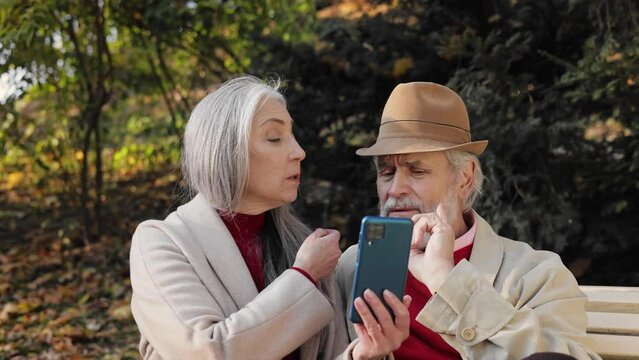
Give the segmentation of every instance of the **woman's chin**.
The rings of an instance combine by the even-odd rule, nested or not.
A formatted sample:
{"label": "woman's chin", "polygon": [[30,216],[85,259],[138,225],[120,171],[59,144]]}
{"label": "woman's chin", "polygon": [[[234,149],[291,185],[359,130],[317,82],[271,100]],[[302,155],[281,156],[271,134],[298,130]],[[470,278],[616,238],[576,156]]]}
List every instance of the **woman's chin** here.
{"label": "woman's chin", "polygon": [[288,196],[288,197],[284,199],[284,201],[286,204],[290,204],[294,202],[297,198],[298,197],[297,193],[294,195]]}

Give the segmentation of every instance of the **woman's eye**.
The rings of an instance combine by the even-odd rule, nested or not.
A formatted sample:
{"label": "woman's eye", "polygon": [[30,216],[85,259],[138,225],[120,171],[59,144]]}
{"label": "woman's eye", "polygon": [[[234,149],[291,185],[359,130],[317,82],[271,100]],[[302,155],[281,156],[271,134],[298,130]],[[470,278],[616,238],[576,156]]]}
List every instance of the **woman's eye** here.
{"label": "woman's eye", "polygon": [[267,140],[270,142],[274,143],[278,143],[282,140],[279,138],[272,138]]}

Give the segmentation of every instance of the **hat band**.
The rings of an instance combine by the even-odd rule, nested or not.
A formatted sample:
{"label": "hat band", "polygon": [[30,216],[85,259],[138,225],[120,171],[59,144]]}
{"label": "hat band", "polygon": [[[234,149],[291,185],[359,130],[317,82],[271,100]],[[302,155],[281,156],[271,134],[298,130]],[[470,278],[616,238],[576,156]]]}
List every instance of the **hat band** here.
{"label": "hat band", "polygon": [[466,143],[471,141],[470,131],[455,126],[419,120],[392,120],[381,123],[378,139],[391,138],[422,138],[429,139],[456,144]]}

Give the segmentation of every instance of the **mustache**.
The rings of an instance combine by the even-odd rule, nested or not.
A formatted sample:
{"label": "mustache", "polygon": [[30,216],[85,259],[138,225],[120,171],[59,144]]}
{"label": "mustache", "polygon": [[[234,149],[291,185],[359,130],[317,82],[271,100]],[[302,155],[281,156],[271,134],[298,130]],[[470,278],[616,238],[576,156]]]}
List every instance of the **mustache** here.
{"label": "mustache", "polygon": [[389,197],[382,205],[380,202],[380,216],[388,216],[391,209],[398,208],[412,208],[419,209],[419,213],[432,212],[425,208],[421,201],[411,198],[399,198]]}

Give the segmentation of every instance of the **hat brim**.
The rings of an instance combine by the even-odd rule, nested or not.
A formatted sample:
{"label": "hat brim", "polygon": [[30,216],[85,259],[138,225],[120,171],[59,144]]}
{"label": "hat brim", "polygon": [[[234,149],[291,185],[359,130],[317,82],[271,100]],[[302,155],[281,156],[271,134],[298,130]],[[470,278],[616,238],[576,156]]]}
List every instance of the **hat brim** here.
{"label": "hat brim", "polygon": [[369,147],[356,150],[356,154],[360,156],[372,156],[389,155],[413,153],[426,152],[432,152],[450,150],[466,151],[479,156],[484,151],[488,144],[487,140],[476,141],[460,144],[455,144],[430,140],[422,138],[388,138],[386,139],[380,139],[373,145]]}

